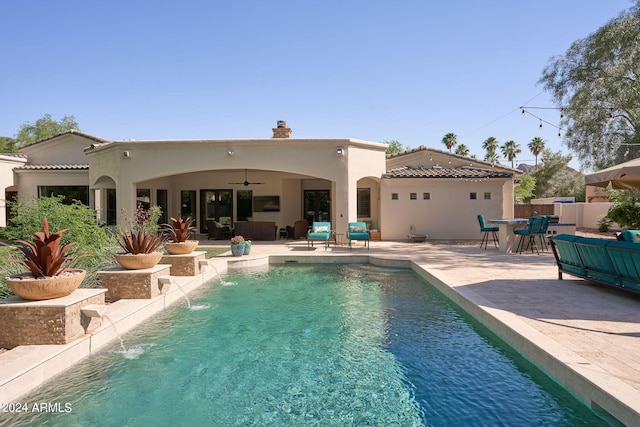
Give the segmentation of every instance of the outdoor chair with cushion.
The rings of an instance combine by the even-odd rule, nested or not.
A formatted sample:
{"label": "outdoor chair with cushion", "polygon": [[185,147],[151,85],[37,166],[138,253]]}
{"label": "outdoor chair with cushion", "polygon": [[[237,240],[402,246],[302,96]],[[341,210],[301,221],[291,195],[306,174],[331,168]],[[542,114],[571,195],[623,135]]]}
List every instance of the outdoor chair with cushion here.
{"label": "outdoor chair with cushion", "polygon": [[286,234],[288,239],[298,239],[306,237],[308,230],[309,222],[306,220],[299,220],[294,222],[294,226],[286,226]]}
{"label": "outdoor chair with cushion", "polygon": [[205,224],[207,224],[208,240],[216,240],[229,239],[231,236],[231,232],[229,226],[224,226],[220,223],[216,221],[210,220]]}
{"label": "outdoor chair with cushion", "polygon": [[307,235],[308,248],[313,247],[314,241],[320,241],[324,242],[325,250],[329,247],[329,240],[331,233],[331,222],[313,222],[311,229]]}
{"label": "outdoor chair with cushion", "polygon": [[494,246],[498,249],[498,238],[496,233],[500,230],[498,226],[487,226],[485,220],[484,216],[482,214],[478,214],[477,216],[480,226],[481,232],[484,233],[483,236],[480,247],[484,246],[486,251],[488,242],[489,236],[490,233],[493,238]]}
{"label": "outdoor chair with cushion", "polygon": [[352,240],[360,241],[364,241],[365,246],[369,249],[370,240],[370,236],[367,230],[365,222],[349,222],[348,225],[347,234],[347,238],[349,241],[349,245],[350,251],[352,248]]}

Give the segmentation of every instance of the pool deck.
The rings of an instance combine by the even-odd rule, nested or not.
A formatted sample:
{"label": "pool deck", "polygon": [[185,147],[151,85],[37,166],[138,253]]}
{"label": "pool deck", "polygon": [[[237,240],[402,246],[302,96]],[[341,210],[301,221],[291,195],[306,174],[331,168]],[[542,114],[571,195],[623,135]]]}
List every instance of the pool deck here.
{"label": "pool deck", "polygon": [[[348,246],[331,247],[327,251],[321,246],[308,251],[306,241],[279,240],[274,242],[254,242],[250,256],[238,258],[223,255],[212,259],[214,263],[264,258],[268,256],[278,257],[282,262],[287,259],[330,256],[366,256],[373,264],[384,265],[391,260],[403,260],[482,322],[509,342],[528,358],[565,385],[592,407],[611,415],[625,425],[640,425],[640,296],[587,282],[565,274],[563,281],[557,280],[557,269],[550,251],[539,254],[500,254],[495,248],[481,249],[478,244],[448,244],[437,242],[412,243],[389,241],[373,241],[369,250],[359,245],[350,250]],[[17,358],[21,364],[41,363],[37,357],[30,357],[32,350],[19,348],[0,354],[0,386],[3,382],[2,365],[10,361],[14,370]],[[228,241],[203,241],[200,248],[211,246],[228,247]],[[44,346],[49,351],[58,351],[50,348],[60,346]],[[227,267],[217,267],[223,274]],[[173,295],[174,303],[181,295]]]}

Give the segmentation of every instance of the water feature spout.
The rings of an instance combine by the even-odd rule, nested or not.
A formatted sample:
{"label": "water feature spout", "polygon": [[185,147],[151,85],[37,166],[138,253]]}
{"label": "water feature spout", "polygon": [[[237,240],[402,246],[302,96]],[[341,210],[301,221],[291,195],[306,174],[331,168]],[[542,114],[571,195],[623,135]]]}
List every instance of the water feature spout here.
{"label": "water feature spout", "polygon": [[204,273],[209,266],[209,262],[206,260],[200,260],[198,264],[199,264],[200,272],[200,273]]}
{"label": "water feature spout", "polygon": [[93,318],[102,318],[106,309],[106,305],[94,304],[90,304],[86,306],[85,306],[80,310],[82,314],[83,314],[88,317]]}

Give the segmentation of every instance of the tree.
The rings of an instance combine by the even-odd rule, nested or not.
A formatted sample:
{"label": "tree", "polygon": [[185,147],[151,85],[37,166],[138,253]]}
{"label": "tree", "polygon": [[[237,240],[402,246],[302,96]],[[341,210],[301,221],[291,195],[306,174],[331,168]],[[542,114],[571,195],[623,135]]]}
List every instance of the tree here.
{"label": "tree", "polygon": [[455,150],[455,154],[462,156],[469,156],[470,150],[465,144],[461,144],[457,146]]}
{"label": "tree", "polygon": [[496,152],[499,146],[498,140],[494,137],[489,137],[484,141],[482,146],[486,153],[484,159],[493,163],[496,163],[498,160],[497,154]]}
{"label": "tree", "polygon": [[27,122],[22,125],[18,133],[15,137],[15,140],[18,147],[34,142],[42,140],[70,130],[79,130],[79,127],[73,115],[69,116],[65,115],[60,121],[55,121],[50,114],[46,114],[34,123]]}
{"label": "tree", "polygon": [[534,192],[537,198],[553,197],[575,197],[576,201],[585,201],[585,192],[584,175],[578,172],[570,172],[568,165],[572,158],[572,155],[563,156],[561,152],[554,153],[547,149],[542,151],[542,166],[530,174],[535,179],[536,183]]}
{"label": "tree", "polygon": [[640,144],[640,96],[638,76],[640,68],[640,56],[637,51],[640,38],[640,0],[636,0],[634,5],[587,37],[573,42],[564,55],[552,57],[543,72],[540,81],[551,94],[567,118],[565,142],[575,152],[583,166],[601,168],[622,162],[626,158],[640,157],[640,146],[626,144]]}
{"label": "tree", "polygon": [[517,203],[528,203],[534,194],[535,184],[535,179],[530,175],[523,175],[521,178],[521,183],[514,188],[514,198]]}
{"label": "tree", "polygon": [[514,160],[521,151],[519,144],[512,140],[509,140],[502,145],[501,149],[503,154],[511,163],[511,167],[514,168]]}
{"label": "tree", "polygon": [[386,140],[382,142],[389,145],[386,151],[386,154],[396,154],[406,150],[410,148],[408,146],[403,148],[403,146],[399,141],[395,140],[387,141]]}
{"label": "tree", "polygon": [[13,153],[17,152],[17,148],[16,143],[14,139],[9,137],[0,137],[0,153]]}
{"label": "tree", "polygon": [[537,169],[538,163],[538,158],[539,154],[543,151],[545,147],[545,143],[543,139],[539,137],[535,137],[529,142],[528,147],[530,151],[535,157],[535,165]]}
{"label": "tree", "polygon": [[456,134],[449,132],[451,133],[448,133],[443,137],[442,142],[447,148],[451,153],[453,147],[456,146],[457,142],[457,135],[454,135]]}

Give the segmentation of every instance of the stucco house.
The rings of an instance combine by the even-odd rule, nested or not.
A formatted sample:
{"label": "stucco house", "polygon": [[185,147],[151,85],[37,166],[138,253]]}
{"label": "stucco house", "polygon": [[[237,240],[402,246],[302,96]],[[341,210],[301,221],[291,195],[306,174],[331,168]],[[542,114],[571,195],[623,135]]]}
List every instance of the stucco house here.
{"label": "stucco house", "polygon": [[[431,239],[480,239],[476,214],[481,213],[488,217],[508,217],[513,215],[513,186],[518,170],[424,147],[392,155],[385,155],[386,144],[347,138],[291,138],[291,130],[281,120],[273,131],[273,138],[190,140],[127,140],[113,141],[78,131],[69,131],[21,148],[19,155],[0,155],[0,184],[5,191],[5,198],[16,197],[23,201],[35,197],[62,194],[81,201],[96,209],[100,220],[112,226],[122,221],[122,210],[133,212],[138,203],[161,206],[166,218],[180,214],[195,218],[199,233],[205,233],[207,220],[213,220],[231,226],[238,221],[273,221],[281,229],[300,219],[330,221],[339,234],[345,232],[349,221],[366,221],[386,240],[405,240],[410,225]],[[6,215],[3,208],[0,226],[6,225]]]}

